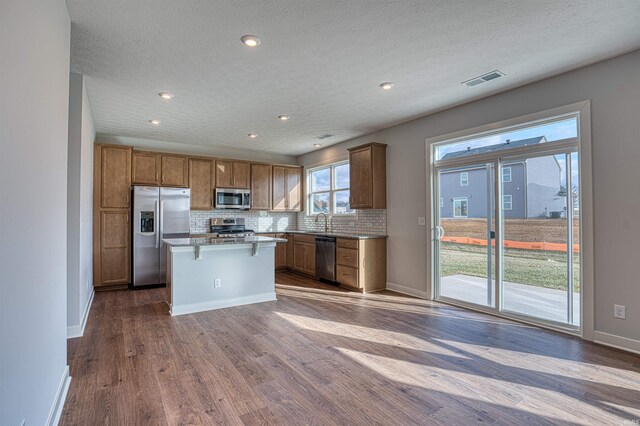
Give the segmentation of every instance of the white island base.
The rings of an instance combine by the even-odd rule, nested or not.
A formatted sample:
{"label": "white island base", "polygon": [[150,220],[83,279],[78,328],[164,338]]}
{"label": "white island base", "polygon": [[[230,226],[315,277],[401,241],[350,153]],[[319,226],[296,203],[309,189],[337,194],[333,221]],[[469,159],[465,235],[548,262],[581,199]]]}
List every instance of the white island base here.
{"label": "white island base", "polygon": [[[217,309],[276,300],[274,260],[276,241],[243,243],[204,245],[184,245],[186,240],[164,240],[167,245],[167,295],[171,316],[187,314]],[[219,287],[215,286],[219,279]]]}

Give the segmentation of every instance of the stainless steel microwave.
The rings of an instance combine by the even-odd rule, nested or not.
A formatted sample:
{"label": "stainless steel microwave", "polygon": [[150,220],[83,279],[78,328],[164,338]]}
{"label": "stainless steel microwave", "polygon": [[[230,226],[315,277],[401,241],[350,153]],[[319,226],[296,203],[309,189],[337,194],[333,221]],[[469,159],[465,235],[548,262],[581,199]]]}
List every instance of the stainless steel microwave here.
{"label": "stainless steel microwave", "polygon": [[215,209],[235,209],[246,210],[250,209],[250,190],[246,189],[237,189],[215,188]]}

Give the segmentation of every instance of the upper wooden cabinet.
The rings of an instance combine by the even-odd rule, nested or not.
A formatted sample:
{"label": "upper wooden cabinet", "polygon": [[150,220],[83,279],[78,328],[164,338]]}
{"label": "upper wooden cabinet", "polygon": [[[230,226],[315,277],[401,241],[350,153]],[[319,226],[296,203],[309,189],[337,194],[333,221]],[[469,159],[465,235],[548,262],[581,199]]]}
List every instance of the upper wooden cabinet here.
{"label": "upper wooden cabinet", "polygon": [[301,168],[297,167],[277,166],[273,166],[273,198],[272,209],[275,211],[302,211],[302,187]]}
{"label": "upper wooden cabinet", "polygon": [[350,173],[350,207],[354,209],[386,209],[386,144],[376,143],[374,142],[349,149]]}
{"label": "upper wooden cabinet", "polygon": [[157,153],[140,151],[133,151],[132,158],[132,170],[131,172],[133,184],[147,185],[151,185],[155,186],[160,185],[161,159],[161,155]]}
{"label": "upper wooden cabinet", "polygon": [[271,204],[272,166],[268,164],[251,164],[251,183],[250,187],[251,191],[251,210],[271,210]]}
{"label": "upper wooden cabinet", "polygon": [[191,189],[190,201],[192,210],[211,210],[214,208],[213,197],[213,191],[215,175],[214,174],[214,163],[212,160],[196,158],[191,158],[189,161],[189,186]]}
{"label": "upper wooden cabinet", "polygon": [[161,155],[161,185],[175,187],[188,187],[188,158],[183,156],[165,155]]}
{"label": "upper wooden cabinet", "polygon": [[216,182],[215,186],[219,188],[227,188],[248,189],[250,185],[249,178],[250,173],[249,170],[249,163],[232,161],[233,160],[216,160]]}
{"label": "upper wooden cabinet", "polygon": [[99,208],[130,208],[131,184],[131,163],[132,149],[129,147],[107,146],[96,145],[94,149],[94,164],[96,164],[94,171],[94,180],[100,185],[95,185],[100,192],[94,196],[100,196],[100,201]]}

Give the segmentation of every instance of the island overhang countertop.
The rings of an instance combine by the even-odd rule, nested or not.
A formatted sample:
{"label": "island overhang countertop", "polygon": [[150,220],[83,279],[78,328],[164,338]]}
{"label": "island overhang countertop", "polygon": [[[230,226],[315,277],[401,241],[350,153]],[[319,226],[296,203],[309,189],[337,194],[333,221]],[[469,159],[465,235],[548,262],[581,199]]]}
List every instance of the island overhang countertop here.
{"label": "island overhang countertop", "polygon": [[248,244],[258,244],[262,243],[266,244],[270,243],[287,242],[287,239],[259,236],[247,236],[238,238],[230,237],[208,237],[188,238],[184,238],[162,239],[163,243],[171,247],[185,247],[208,246],[241,245]]}

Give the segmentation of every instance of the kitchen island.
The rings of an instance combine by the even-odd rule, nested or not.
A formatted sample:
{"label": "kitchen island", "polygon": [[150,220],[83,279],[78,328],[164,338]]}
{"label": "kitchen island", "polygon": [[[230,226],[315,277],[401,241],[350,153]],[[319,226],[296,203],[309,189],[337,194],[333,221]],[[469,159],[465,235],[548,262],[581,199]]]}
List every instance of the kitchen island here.
{"label": "kitchen island", "polygon": [[180,315],[229,307],[276,300],[274,263],[276,243],[288,241],[284,239],[258,236],[249,236],[240,238],[191,238],[163,239],[167,252],[167,299],[171,316]]}

